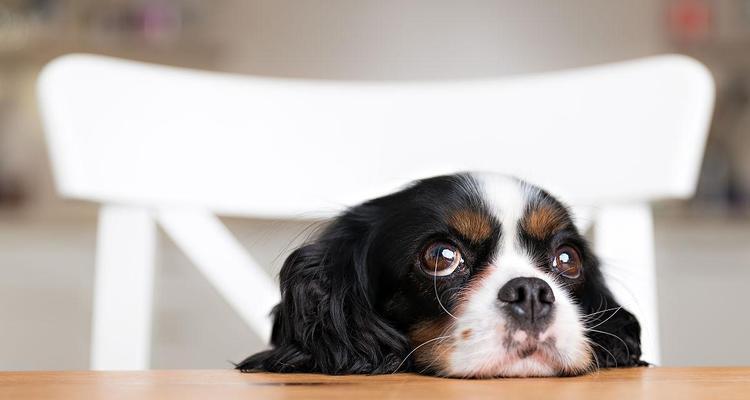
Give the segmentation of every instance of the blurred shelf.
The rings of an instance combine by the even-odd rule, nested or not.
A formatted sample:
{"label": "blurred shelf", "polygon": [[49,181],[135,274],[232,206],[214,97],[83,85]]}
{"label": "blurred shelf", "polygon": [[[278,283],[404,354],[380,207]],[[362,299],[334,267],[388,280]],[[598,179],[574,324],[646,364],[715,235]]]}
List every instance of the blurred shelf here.
{"label": "blurred shelf", "polygon": [[62,54],[77,52],[94,53],[159,63],[204,68],[210,68],[216,58],[218,45],[212,39],[212,28],[208,26],[205,8],[218,6],[200,2],[163,0],[133,2],[109,0],[81,0],[73,2],[31,1],[14,0],[7,3],[0,2],[0,65],[38,65]]}

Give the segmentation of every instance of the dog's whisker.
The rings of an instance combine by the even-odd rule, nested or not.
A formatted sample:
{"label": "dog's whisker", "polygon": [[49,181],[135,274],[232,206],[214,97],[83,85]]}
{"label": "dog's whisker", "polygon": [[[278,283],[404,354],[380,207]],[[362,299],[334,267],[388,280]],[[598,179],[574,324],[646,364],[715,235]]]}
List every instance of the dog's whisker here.
{"label": "dog's whisker", "polygon": [[581,315],[581,318],[584,319],[591,316],[600,314],[608,312],[608,311],[617,310],[621,309],[623,307],[612,307],[614,308],[609,308],[604,310],[592,312],[592,313]]}
{"label": "dog's whisker", "polygon": [[437,283],[438,265],[436,260],[435,265],[435,271],[433,276],[434,290],[437,301],[440,306],[443,310],[444,311],[453,318],[453,319],[458,320],[458,318],[448,311],[441,301],[439,293],[438,294]]}
{"label": "dog's whisker", "polygon": [[[596,366],[596,370],[597,374],[601,369],[601,366],[597,356],[596,351],[592,348],[590,348],[591,354],[594,358],[594,359]],[[590,345],[592,344],[592,339],[588,338],[586,338],[586,342]]]}
{"label": "dog's whisker", "polygon": [[616,313],[622,309],[622,307],[617,307],[611,315],[602,321],[593,326],[589,327],[589,329],[597,328],[605,323],[615,316]]}
{"label": "dog's whisker", "polygon": [[620,341],[625,348],[626,354],[627,354],[627,358],[630,359],[630,353],[628,345],[626,343],[623,339],[616,335],[608,332],[598,330],[587,328],[586,330],[588,331],[597,333],[611,336],[615,338]]}
{"label": "dog's whisker", "polygon": [[[603,346],[593,340],[592,341],[590,338],[589,343],[594,345],[602,349],[611,356],[615,364],[615,367],[617,367],[617,360],[615,356],[607,349]],[[598,362],[597,360],[597,364],[598,366]],[[594,354],[595,356],[595,351]]]}
{"label": "dog's whisker", "polygon": [[408,359],[412,354],[420,348],[429,343],[433,342],[437,340],[442,340],[452,337],[449,335],[445,336],[440,336],[426,341],[422,343],[410,351],[392,373],[393,374],[397,373],[398,371]]}

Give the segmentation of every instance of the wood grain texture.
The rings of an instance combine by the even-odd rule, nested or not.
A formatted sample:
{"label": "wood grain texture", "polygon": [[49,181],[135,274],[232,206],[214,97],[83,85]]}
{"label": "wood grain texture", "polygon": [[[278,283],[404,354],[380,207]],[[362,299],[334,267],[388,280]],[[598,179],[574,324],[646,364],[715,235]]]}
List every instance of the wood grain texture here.
{"label": "wood grain texture", "polygon": [[434,400],[471,398],[514,399],[627,399],[750,399],[750,368],[634,368],[630,369],[608,370],[582,377],[473,380],[444,379],[406,374],[375,376],[331,376],[307,374],[243,374],[230,370],[199,370],[120,372],[0,372],[0,399],[184,399],[386,399],[401,398]]}

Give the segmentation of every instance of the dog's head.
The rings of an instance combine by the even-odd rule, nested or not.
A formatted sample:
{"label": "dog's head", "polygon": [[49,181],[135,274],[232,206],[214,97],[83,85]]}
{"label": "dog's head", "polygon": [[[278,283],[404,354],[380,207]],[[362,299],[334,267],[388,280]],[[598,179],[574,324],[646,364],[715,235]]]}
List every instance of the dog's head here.
{"label": "dog's head", "polygon": [[576,228],[566,207],[541,189],[512,178],[488,174],[462,174],[424,179],[397,193],[356,206],[334,220],[315,240],[291,253],[279,274],[283,301],[274,309],[273,349],[251,356],[237,366],[243,370],[334,373],[386,373],[406,370],[459,377],[532,376],[575,375],[600,367],[640,365],[639,324],[632,314],[619,307],[604,282],[597,260],[586,240]]}

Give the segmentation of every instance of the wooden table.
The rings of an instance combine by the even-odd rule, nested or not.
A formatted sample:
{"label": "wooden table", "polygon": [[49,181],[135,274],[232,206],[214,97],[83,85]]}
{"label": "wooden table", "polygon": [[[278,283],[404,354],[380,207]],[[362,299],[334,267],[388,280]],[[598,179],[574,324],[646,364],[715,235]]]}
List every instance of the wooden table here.
{"label": "wooden table", "polygon": [[533,399],[594,399],[599,400],[622,399],[750,399],[750,368],[638,368],[602,371],[588,376],[569,378],[471,380],[445,379],[403,374],[376,376],[329,376],[306,374],[242,374],[229,370],[195,370],[127,372],[10,372],[0,373],[0,399],[199,399],[392,399],[400,398],[428,400],[489,398],[501,400],[526,398]]}

